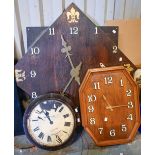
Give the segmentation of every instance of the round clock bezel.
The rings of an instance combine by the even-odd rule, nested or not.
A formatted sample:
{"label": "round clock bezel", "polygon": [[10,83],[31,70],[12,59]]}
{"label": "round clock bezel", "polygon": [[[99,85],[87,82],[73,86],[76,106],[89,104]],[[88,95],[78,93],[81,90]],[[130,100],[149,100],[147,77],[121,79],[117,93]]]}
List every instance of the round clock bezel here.
{"label": "round clock bezel", "polygon": [[[24,114],[23,121],[23,125],[25,134],[29,141],[33,144],[39,148],[46,150],[54,151],[62,148],[73,142],[76,128],[77,127],[76,116],[74,111],[72,107],[73,103],[68,97],[60,95],[61,94],[49,93],[51,94],[42,95],[31,101],[30,100],[30,104],[26,110]],[[70,135],[66,141],[60,145],[56,146],[52,146],[42,145],[37,142],[31,135],[29,132],[27,125],[27,121],[31,113],[35,107],[43,101],[45,100],[56,100],[63,103],[64,104],[69,108],[72,113],[74,121],[74,125],[72,133]]]}

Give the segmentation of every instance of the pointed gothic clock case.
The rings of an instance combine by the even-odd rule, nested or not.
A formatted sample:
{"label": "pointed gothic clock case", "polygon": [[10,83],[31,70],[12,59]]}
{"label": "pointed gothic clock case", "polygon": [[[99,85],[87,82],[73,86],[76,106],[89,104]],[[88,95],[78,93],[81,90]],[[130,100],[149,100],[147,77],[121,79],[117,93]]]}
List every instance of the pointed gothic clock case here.
{"label": "pointed gothic clock case", "polygon": [[116,43],[110,38],[108,34],[104,32],[101,28],[96,26],[75,4],[71,4],[53,24],[42,31],[29,47],[26,54],[18,62],[15,67],[15,73],[16,77],[17,85],[27,93],[33,98],[35,98],[40,95],[53,92],[63,93],[69,95],[72,99],[75,105],[79,105],[78,91],[80,84],[83,79],[87,69],[101,67],[99,65],[106,66],[124,65],[132,75],[136,69],[135,65],[119,50]]}

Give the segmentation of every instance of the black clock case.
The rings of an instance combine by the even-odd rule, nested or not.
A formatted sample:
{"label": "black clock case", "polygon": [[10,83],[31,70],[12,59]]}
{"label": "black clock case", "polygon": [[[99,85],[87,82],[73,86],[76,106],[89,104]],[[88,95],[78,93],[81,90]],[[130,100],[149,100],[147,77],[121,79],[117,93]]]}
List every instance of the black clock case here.
{"label": "black clock case", "polygon": [[[42,95],[33,100],[30,101],[30,104],[26,110],[24,114],[23,121],[23,125],[25,134],[30,142],[39,148],[46,150],[53,151],[60,149],[67,146],[71,144],[78,138],[80,133],[81,133],[82,128],[80,127],[78,122],[77,121],[77,115],[80,115],[76,113],[75,113],[74,109],[73,105],[74,106],[73,102],[67,97],[59,94],[51,93],[50,94]],[[67,140],[66,142],[59,146],[51,147],[43,145],[41,145],[34,140],[31,136],[28,131],[27,124],[27,120],[33,109],[33,108],[37,106],[41,101],[47,100],[49,99],[53,99],[62,102],[66,105],[67,105],[70,110],[72,111],[74,118],[74,127],[73,132]]]}

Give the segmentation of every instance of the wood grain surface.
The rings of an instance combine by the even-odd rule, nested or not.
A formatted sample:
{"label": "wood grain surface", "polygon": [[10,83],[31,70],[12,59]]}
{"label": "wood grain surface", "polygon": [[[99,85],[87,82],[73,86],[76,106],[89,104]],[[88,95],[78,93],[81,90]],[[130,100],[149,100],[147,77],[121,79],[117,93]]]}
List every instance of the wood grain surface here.
{"label": "wood grain surface", "polygon": [[[63,49],[61,37],[62,34],[64,39],[67,43],[67,46],[71,46],[71,55],[70,56],[74,65],[74,66],[78,66],[82,61],[82,65],[80,71],[80,82],[82,82],[87,70],[90,68],[96,68],[100,67],[100,63],[102,63],[106,66],[110,66],[121,65],[126,66],[131,72],[129,73],[133,74],[136,69],[136,67],[117,47],[117,51],[114,52],[113,48],[116,46],[115,42],[110,38],[108,34],[103,31],[99,26],[97,29],[97,34],[95,34],[96,29],[96,25],[84,14],[73,4],[71,4],[54,23],[49,27],[42,31],[41,35],[38,36],[28,49],[27,53],[18,62],[15,67],[16,78],[18,86],[32,97],[32,93],[36,93],[36,96],[42,95],[47,93],[56,92],[62,92],[71,77],[71,66],[65,54],[61,52],[62,47]],[[68,88],[65,93],[72,98],[74,103],[78,106],[79,102],[78,92],[79,86],[77,82],[73,80]],[[69,23],[66,16],[67,12],[70,12],[72,7],[79,13],[79,19],[77,23]],[[32,54],[31,50],[38,47],[40,51],[39,54]],[[73,33],[73,27],[78,27],[78,34],[77,34],[71,34],[71,28]],[[54,28],[55,35],[49,35],[49,28]],[[31,77],[31,73],[34,70],[36,74],[35,77]],[[18,77],[22,75],[25,77]]]}
{"label": "wood grain surface", "polygon": [[[136,134],[140,123],[140,114],[139,109],[140,111],[139,98],[139,89],[136,83],[126,70],[124,67],[119,66],[117,67],[111,67],[96,69],[90,69],[88,70],[84,79],[80,87],[79,93],[80,97],[80,105],[82,116],[81,114],[82,120],[82,124],[85,129],[93,139],[98,146],[102,146],[118,144],[126,143],[132,141]],[[109,79],[108,81],[108,77],[112,77]]]}

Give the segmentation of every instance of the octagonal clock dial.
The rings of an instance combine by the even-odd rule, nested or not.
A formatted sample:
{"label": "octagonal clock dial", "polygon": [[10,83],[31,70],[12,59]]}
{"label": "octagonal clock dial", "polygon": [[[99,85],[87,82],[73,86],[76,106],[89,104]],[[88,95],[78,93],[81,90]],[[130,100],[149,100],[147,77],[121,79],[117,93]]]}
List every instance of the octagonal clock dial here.
{"label": "octagonal clock dial", "polygon": [[131,141],[134,137],[140,124],[139,105],[139,99],[138,86],[129,74],[124,67],[106,67],[108,68],[90,69],[87,73],[83,81],[79,91],[80,99],[80,104],[82,115],[82,123],[85,129],[90,135],[94,140],[97,145],[101,146],[119,144],[125,143]]}
{"label": "octagonal clock dial", "polygon": [[32,101],[32,102],[26,111],[24,115],[24,128],[26,135],[31,142],[37,146],[44,149],[54,150],[66,145],[69,141],[71,142],[73,138],[73,137],[77,123],[77,118],[74,109],[72,108],[70,104],[71,102],[68,98],[60,96],[56,94],[49,94],[40,97]]}

